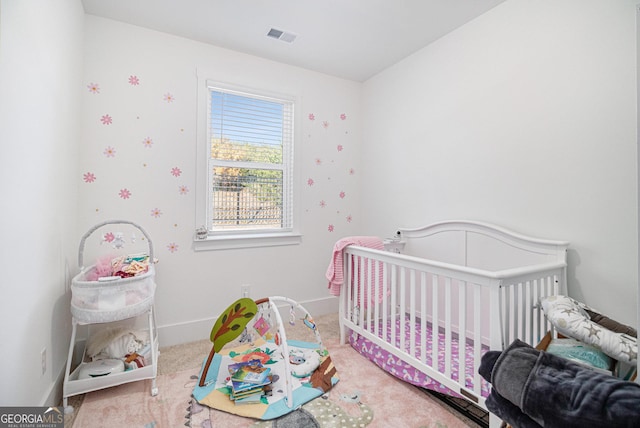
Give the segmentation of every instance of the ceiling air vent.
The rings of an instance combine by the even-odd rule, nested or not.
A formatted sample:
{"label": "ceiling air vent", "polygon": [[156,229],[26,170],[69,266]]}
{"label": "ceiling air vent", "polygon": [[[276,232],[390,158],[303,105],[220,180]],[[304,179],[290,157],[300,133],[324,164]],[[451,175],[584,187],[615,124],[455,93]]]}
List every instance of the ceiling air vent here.
{"label": "ceiling air vent", "polygon": [[297,36],[295,34],[287,32],[273,28],[271,28],[267,34],[267,36],[276,39],[289,43],[291,43],[295,40]]}

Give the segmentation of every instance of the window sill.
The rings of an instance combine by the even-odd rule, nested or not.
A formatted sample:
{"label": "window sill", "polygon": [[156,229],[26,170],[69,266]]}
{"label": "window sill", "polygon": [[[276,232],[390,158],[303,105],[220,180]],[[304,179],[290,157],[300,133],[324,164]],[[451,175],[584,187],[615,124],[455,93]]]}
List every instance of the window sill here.
{"label": "window sill", "polygon": [[209,251],[231,249],[253,248],[292,245],[297,245],[301,243],[303,235],[287,233],[285,234],[251,234],[227,236],[210,236],[204,239],[194,239],[194,251]]}

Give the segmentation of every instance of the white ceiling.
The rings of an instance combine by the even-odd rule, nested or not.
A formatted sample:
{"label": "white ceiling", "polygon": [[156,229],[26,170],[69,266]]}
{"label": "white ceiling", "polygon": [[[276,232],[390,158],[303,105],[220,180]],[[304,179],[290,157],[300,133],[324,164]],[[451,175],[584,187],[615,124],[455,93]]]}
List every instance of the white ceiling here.
{"label": "white ceiling", "polygon": [[[381,71],[506,0],[82,0],[86,13],[172,34],[269,59],[356,81],[364,81]],[[292,44],[265,36],[272,27],[298,36]]]}

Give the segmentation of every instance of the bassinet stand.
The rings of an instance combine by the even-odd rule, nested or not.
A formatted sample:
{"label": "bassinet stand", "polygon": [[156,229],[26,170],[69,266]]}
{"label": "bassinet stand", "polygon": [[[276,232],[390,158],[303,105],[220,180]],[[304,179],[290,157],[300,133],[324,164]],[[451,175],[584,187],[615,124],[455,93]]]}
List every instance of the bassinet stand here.
{"label": "bassinet stand", "polygon": [[78,376],[81,369],[85,363],[80,363],[76,369],[71,372],[72,361],[76,344],[77,325],[87,325],[91,323],[79,322],[76,318],[72,318],[72,333],[70,344],[63,388],[63,404],[65,413],[71,413],[74,411],[73,406],[68,406],[68,397],[140,380],[151,379],[152,383],[150,392],[152,396],[158,395],[158,389],[156,384],[157,368],[158,346],[155,319],[155,315],[152,307],[147,310],[151,348],[151,363],[147,363],[144,367],[129,371],[118,373],[113,373],[107,376],[84,379],[79,379]]}
{"label": "bassinet stand", "polygon": [[[128,310],[112,312],[104,312],[107,318],[100,319],[99,323],[87,319],[81,320],[72,315],[72,330],[63,386],[63,407],[66,414],[74,412],[73,406],[68,406],[68,397],[140,380],[152,379],[150,394],[155,397],[158,393],[156,381],[158,352],[159,346],[153,301],[153,294],[150,298]],[[106,324],[117,321],[136,318],[146,314],[147,315],[151,361],[145,360],[145,366],[137,369],[102,376],[79,379],[79,373],[85,363],[86,346],[82,353],[80,364],[71,372],[72,366],[77,345],[76,340],[77,329],[78,325]],[[83,264],[83,252],[85,240],[97,229],[108,224],[128,224],[132,225],[141,231],[147,240],[149,248],[150,274],[152,280],[154,275],[153,258],[153,247],[149,236],[141,227],[134,223],[122,220],[104,222],[95,226],[86,233],[81,240],[79,254],[79,265],[81,269],[79,276],[85,271]]]}

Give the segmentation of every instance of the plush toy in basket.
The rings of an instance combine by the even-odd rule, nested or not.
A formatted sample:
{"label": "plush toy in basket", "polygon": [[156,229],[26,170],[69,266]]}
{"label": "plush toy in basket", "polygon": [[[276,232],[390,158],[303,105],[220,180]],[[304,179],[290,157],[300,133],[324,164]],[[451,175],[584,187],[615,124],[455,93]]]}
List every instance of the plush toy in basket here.
{"label": "plush toy in basket", "polygon": [[[337,372],[326,349],[323,345],[317,328],[307,310],[295,301],[285,297],[271,297],[254,301],[246,297],[236,301],[218,318],[211,332],[212,350],[203,364],[198,383],[193,389],[193,396],[201,404],[230,413],[257,419],[268,420],[283,416],[331,389],[338,381]],[[294,324],[297,313],[301,313],[303,323],[314,334],[315,342],[288,340],[277,305],[278,303],[291,306],[289,323]],[[224,347],[239,336],[242,336],[234,344]]]}
{"label": "plush toy in basket", "polygon": [[[153,246],[149,235],[138,225],[129,221],[121,220],[103,222],[91,228],[81,239],[78,260],[80,271],[72,280],[71,289],[72,293],[71,312],[76,320],[86,323],[96,323],[109,322],[136,316],[148,310],[152,306],[156,287],[153,251]],[[95,263],[86,268],[84,266],[84,252],[86,239],[99,229],[105,226],[124,224],[132,226],[143,235],[146,242],[147,251],[128,254],[113,254],[103,255],[97,258]],[[124,246],[124,239],[121,232],[107,232],[102,239],[114,248],[121,250]]]}

